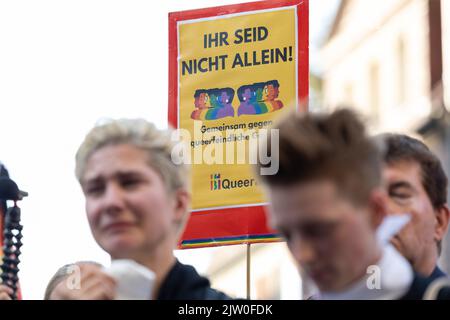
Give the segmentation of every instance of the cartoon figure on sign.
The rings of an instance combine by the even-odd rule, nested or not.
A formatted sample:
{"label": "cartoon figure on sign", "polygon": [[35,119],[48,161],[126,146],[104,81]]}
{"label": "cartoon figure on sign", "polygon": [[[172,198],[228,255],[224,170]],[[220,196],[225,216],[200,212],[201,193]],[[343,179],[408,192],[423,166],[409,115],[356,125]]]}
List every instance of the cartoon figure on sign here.
{"label": "cartoon figure on sign", "polygon": [[253,103],[252,102],[256,101],[255,96],[255,94],[253,90],[253,87],[249,85],[243,85],[245,86],[241,86],[238,90],[238,97],[240,101],[240,104],[238,108],[238,116],[244,115],[245,114],[252,115],[256,114],[256,111]]}
{"label": "cartoon figure on sign", "polygon": [[230,88],[222,88],[224,89],[219,89],[217,90],[218,94],[218,100],[220,107],[217,114],[217,119],[223,118],[226,117],[234,117],[234,110],[231,103],[234,97],[234,90]]}
{"label": "cartoon figure on sign", "polygon": [[196,109],[192,112],[191,117],[193,119],[197,120],[201,120],[201,117],[202,113],[206,113],[206,112],[210,107],[209,94],[208,96],[207,90],[196,90],[195,94],[194,95],[194,104]]}
{"label": "cartoon figure on sign", "polygon": [[256,114],[263,114],[269,112],[269,111],[264,101],[263,96],[264,91],[265,87],[265,83],[256,83],[255,85],[254,83],[255,91],[255,102],[253,102],[254,106],[255,106]]}
{"label": "cartoon figure on sign", "polygon": [[278,98],[279,92],[279,84],[277,80],[267,81],[264,89],[263,96],[263,100],[266,101],[266,104],[272,112],[280,109],[283,108],[283,102],[279,100],[275,100]]}
{"label": "cartoon figure on sign", "polygon": [[234,90],[230,88],[223,88],[221,89],[207,89],[209,90],[201,89],[197,90],[194,95],[194,104],[196,108],[191,114],[191,118],[195,120],[214,120],[234,116],[234,110],[231,103],[233,99],[234,95]]}
{"label": "cartoon figure on sign", "polygon": [[240,105],[238,109],[238,116],[245,115],[263,114],[276,111],[283,107],[283,101],[277,100],[279,93],[279,84],[277,80],[272,80],[270,81],[241,86],[238,90],[238,96],[240,101]]}

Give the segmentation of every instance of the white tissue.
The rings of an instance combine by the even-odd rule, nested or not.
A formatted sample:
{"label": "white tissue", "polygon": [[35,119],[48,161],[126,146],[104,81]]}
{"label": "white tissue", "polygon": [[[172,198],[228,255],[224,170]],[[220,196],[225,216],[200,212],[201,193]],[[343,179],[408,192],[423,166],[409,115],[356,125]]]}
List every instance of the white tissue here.
{"label": "white tissue", "polygon": [[110,267],[103,270],[117,281],[117,288],[115,300],[151,300],[152,291],[155,278],[154,272],[132,260],[122,259],[124,260],[113,260]]}
{"label": "white tissue", "polygon": [[382,223],[377,230],[377,238],[380,243],[384,245],[390,241],[392,237],[396,235],[411,219],[410,214],[401,214],[389,215],[384,219]]}

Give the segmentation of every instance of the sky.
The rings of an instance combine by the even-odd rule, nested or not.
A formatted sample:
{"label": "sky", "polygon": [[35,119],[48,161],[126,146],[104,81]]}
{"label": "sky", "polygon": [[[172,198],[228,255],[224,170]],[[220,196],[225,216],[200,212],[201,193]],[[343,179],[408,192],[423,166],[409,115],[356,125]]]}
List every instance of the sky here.
{"label": "sky", "polygon": [[[22,209],[23,243],[19,275],[24,299],[41,299],[48,281],[57,269],[67,263],[82,260],[92,260],[108,265],[110,257],[97,246],[91,235],[85,215],[83,195],[74,175],[74,155],[83,138],[94,124],[106,118],[146,118],[161,128],[167,127],[168,75],[168,12],[251,1],[209,0],[122,1],[114,0],[18,0],[12,1],[0,0],[0,158],[22,190],[29,192],[29,197],[19,204]],[[317,53],[318,42],[325,36],[339,0],[310,0],[311,68],[320,68]],[[183,262],[194,264],[201,271],[207,267],[209,250],[189,250],[179,254]]]}

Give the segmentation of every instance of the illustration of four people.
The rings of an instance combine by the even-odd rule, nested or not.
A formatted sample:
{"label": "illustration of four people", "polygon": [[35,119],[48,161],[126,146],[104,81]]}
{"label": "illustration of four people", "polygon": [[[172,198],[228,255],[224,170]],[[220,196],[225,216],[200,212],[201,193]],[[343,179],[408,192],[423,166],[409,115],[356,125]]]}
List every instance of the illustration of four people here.
{"label": "illustration of four people", "polygon": [[[282,101],[278,100],[280,86],[277,80],[273,80],[265,82],[255,83],[251,85],[243,85],[237,91],[237,95],[240,102],[237,112],[237,116],[246,115],[254,115],[263,114],[276,111],[284,107]],[[227,117],[235,117],[235,112],[232,103],[235,93],[232,88],[199,89],[195,91],[194,98],[195,110],[191,113],[191,118],[195,120],[215,120]]]}

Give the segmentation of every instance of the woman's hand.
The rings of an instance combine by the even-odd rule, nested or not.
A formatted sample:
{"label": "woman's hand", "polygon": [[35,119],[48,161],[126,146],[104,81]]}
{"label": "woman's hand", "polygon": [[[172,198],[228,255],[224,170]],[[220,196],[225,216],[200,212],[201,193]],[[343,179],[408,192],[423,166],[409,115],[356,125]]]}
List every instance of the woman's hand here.
{"label": "woman's hand", "polygon": [[12,300],[13,290],[10,288],[4,285],[1,285],[0,283],[0,300]]}
{"label": "woman's hand", "polygon": [[114,279],[102,271],[101,267],[93,264],[79,264],[72,274],[70,274],[57,284],[50,295],[50,300],[114,300],[116,293],[116,283]]}

